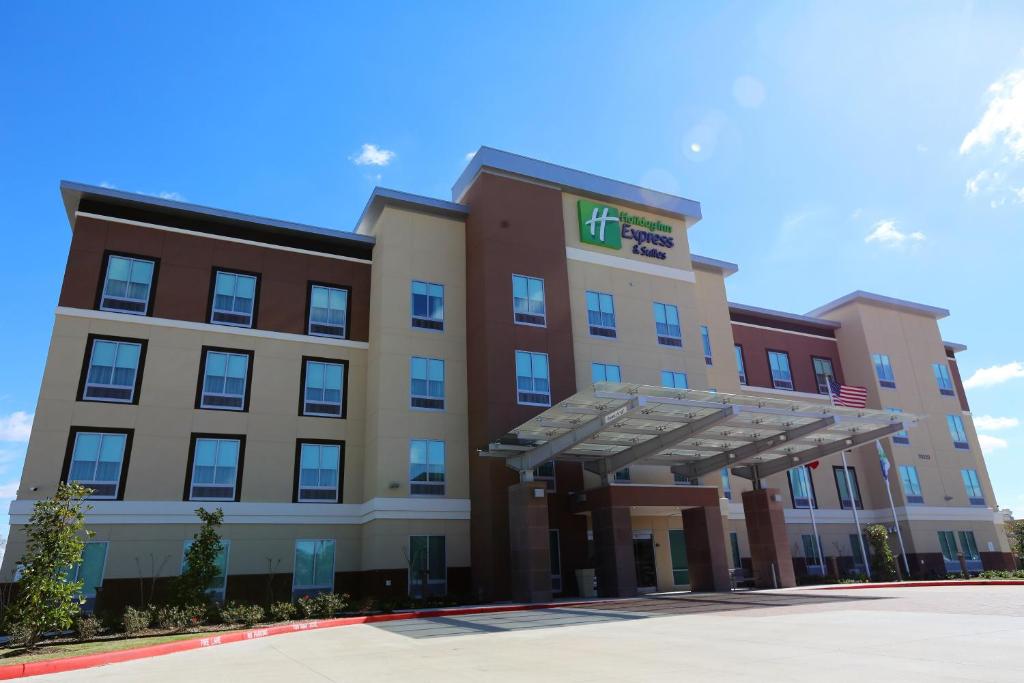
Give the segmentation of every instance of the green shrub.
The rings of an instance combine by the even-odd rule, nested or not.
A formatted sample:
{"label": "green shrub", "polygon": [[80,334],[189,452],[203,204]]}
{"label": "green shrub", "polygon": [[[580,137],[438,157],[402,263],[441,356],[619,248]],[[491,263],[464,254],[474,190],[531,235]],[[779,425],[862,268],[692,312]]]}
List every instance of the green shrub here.
{"label": "green shrub", "polygon": [[152,613],[148,610],[142,610],[129,606],[125,610],[121,620],[121,624],[125,632],[129,636],[134,636],[149,628],[153,617]]}
{"label": "green shrub", "polygon": [[10,647],[24,647],[29,645],[36,636],[33,629],[30,625],[20,622],[14,622],[7,630],[9,639],[7,645]]}
{"label": "green shrub", "polygon": [[216,530],[223,522],[223,511],[219,508],[211,512],[201,507],[194,510],[200,521],[200,529],[194,536],[186,551],[184,566],[181,574],[172,580],[172,592],[177,605],[206,604],[209,600],[206,592],[220,572],[217,562],[217,557],[225,549]]}
{"label": "green shrub", "polygon": [[330,618],[347,606],[349,596],[345,594],[327,593],[321,593],[314,596],[304,596],[298,600],[297,605],[300,616],[305,619],[316,618]]}
{"label": "green shrub", "polygon": [[189,605],[183,606],[169,605],[157,608],[155,615],[156,626],[161,629],[170,630],[181,630],[201,625],[206,617],[207,605]]}
{"label": "green shrub", "polygon": [[262,621],[265,617],[264,609],[258,605],[254,605],[237,602],[231,602],[220,610],[220,616],[224,623],[232,624],[241,623],[250,627]]}
{"label": "green shrub", "polygon": [[987,570],[979,573],[979,578],[986,579],[1024,579],[1024,570]]}
{"label": "green shrub", "polygon": [[276,602],[270,605],[269,612],[270,619],[273,621],[288,621],[292,620],[296,617],[297,609],[291,602]]}
{"label": "green shrub", "polygon": [[75,622],[74,627],[76,635],[79,641],[87,641],[96,637],[99,633],[101,629],[101,624],[99,619],[94,616],[82,614],[78,616]]}
{"label": "green shrub", "polygon": [[894,581],[897,577],[896,561],[889,544],[889,533],[887,528],[879,523],[867,527],[865,531],[871,547],[870,560],[872,572],[872,579],[876,581]]}

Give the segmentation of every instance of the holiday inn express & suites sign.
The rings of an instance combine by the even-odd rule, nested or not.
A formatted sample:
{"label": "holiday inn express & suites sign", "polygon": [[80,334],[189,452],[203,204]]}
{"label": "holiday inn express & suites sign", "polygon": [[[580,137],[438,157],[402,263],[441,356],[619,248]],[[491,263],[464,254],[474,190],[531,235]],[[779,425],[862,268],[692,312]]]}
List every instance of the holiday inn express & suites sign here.
{"label": "holiday inn express & suites sign", "polygon": [[614,250],[622,250],[623,240],[632,241],[631,252],[637,255],[664,260],[668,254],[659,248],[671,248],[675,245],[671,226],[661,221],[633,214],[613,206],[587,200],[578,200],[578,213],[581,242]]}

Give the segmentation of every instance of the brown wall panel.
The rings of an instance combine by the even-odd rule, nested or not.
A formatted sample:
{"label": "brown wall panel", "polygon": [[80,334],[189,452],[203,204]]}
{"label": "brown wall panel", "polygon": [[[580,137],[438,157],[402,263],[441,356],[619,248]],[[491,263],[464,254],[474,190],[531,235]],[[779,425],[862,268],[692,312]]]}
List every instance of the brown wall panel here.
{"label": "brown wall panel", "polygon": [[795,390],[810,393],[818,393],[812,360],[814,356],[831,359],[838,381],[843,382],[843,374],[836,341],[829,339],[825,339],[784,332],[733,324],[732,329],[735,343],[741,345],[748,384],[752,386],[773,387],[770,373],[767,354],[769,350],[788,352]]}

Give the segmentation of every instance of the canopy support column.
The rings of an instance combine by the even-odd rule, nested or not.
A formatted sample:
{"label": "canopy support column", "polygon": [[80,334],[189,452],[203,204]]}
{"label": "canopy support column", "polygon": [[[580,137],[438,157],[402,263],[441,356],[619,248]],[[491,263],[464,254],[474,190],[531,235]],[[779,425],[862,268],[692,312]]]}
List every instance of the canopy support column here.
{"label": "canopy support column", "polygon": [[510,551],[510,580],[512,599],[529,603],[551,601],[552,593],[548,509],[545,483],[529,481],[510,486],[508,490],[508,508]]}
{"label": "canopy support column", "polygon": [[742,495],[742,500],[751,556],[755,586],[759,588],[782,588],[796,586],[792,557],[787,534],[783,507],[778,489],[769,489],[746,490]]}

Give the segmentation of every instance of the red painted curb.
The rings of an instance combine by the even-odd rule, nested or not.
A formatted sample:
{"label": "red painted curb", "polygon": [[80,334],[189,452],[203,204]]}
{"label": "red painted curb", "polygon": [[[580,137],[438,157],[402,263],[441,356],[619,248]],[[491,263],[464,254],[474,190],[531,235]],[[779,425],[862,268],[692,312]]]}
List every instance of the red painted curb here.
{"label": "red painted curb", "polygon": [[338,618],[294,623],[199,637],[154,645],[95,654],[10,665],[0,666],[0,680],[63,672],[203,648],[289,633],[362,624],[396,621],[443,616],[455,616],[570,607],[593,604],[604,601],[586,601],[426,610],[414,612]]}
{"label": "red painted curb", "polygon": [[930,587],[953,586],[1020,585],[1024,585],[1024,580],[997,580],[986,579],[982,580],[968,580],[913,581],[889,583],[867,584],[843,584],[814,587],[818,590],[850,590],[884,588]]}

